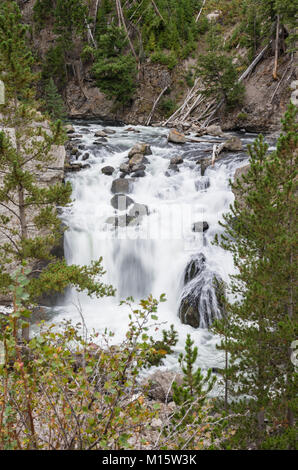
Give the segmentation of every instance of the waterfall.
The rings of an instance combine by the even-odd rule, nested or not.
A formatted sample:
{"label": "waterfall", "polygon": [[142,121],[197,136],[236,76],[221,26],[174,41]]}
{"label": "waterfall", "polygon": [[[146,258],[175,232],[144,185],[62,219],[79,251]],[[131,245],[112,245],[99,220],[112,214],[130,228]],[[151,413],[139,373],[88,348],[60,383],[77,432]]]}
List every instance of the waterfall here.
{"label": "waterfall", "polygon": [[[162,293],[166,294],[167,302],[161,305],[158,314],[164,329],[173,324],[180,334],[176,354],[183,350],[187,333],[191,333],[199,348],[200,361],[204,367],[218,366],[219,354],[215,348],[216,339],[206,328],[220,313],[214,285],[214,278],[226,280],[234,270],[231,254],[212,244],[215,234],[223,231],[218,222],[234,200],[228,181],[233,177],[236,168],[244,165],[247,158],[243,153],[230,154],[207,169],[202,177],[198,160],[212,154],[213,143],[208,143],[208,136],[203,143],[190,142],[180,146],[167,142],[168,130],[163,128],[135,126],[133,132],[125,126],[109,128],[115,133],[109,133],[106,139],[98,139],[94,134],[105,127],[99,123],[75,122],[75,131],[79,136],[75,142],[82,149],[78,161],[89,164],[87,168],[67,176],[73,187],[72,205],[62,210],[62,221],[69,227],[64,236],[65,256],[68,263],[87,264],[102,256],[106,272],[103,281],[113,285],[117,290],[115,298],[96,299],[70,289],[65,296],[63,304],[56,306],[57,320],[68,318],[81,321],[73,305],[80,301],[87,327],[102,331],[106,328],[114,331],[114,341],[120,341],[125,334],[128,321],[128,312],[125,306],[119,306],[119,301],[131,295],[137,301],[151,294],[157,297]],[[128,196],[134,203],[143,204],[149,212],[138,218],[138,223],[120,223],[127,211],[126,204],[119,211],[110,203],[113,196],[111,190],[112,182],[120,176],[119,167],[126,160],[129,150],[138,142],[145,142],[151,146],[152,155],[148,155],[144,177],[134,178],[131,191]],[[181,304],[186,301],[200,310],[196,328],[186,324],[181,315]],[[169,169],[170,159],[181,155],[184,161],[178,165],[176,171]],[[101,169],[107,166],[112,167],[113,175],[102,174]],[[255,136],[242,134],[244,144],[252,141]],[[165,366],[170,367],[178,360],[168,356]],[[203,230],[193,230],[201,225]]]}

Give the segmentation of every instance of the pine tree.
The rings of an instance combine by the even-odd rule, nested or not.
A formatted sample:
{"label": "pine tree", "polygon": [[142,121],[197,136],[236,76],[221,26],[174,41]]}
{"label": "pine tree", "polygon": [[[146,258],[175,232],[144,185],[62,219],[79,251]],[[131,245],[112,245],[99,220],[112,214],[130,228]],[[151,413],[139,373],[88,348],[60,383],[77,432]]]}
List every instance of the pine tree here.
{"label": "pine tree", "polygon": [[45,87],[45,93],[46,109],[52,119],[57,120],[61,120],[65,118],[66,114],[63,101],[60,94],[59,94],[53,78],[50,78],[48,82]]}
{"label": "pine tree", "polygon": [[60,292],[70,284],[100,296],[114,293],[112,288],[96,282],[96,276],[103,272],[100,261],[95,262],[89,267],[67,266],[64,260],[58,261],[52,253],[52,248],[61,241],[61,224],[56,211],[56,206],[70,203],[71,188],[70,184],[55,183],[53,186],[39,180],[39,176],[44,170],[44,165],[50,165],[53,160],[53,150],[63,143],[64,135],[60,120],[50,128],[44,125],[44,119],[38,109],[33,88],[37,76],[32,72],[33,57],[27,45],[27,27],[23,25],[20,11],[16,3],[5,1],[0,6],[0,79],[4,82],[5,88],[6,103],[0,106],[1,123],[0,142],[0,168],[2,179],[0,187],[0,232],[3,239],[0,249],[0,288],[2,293],[8,293],[13,268],[28,263],[31,273],[28,288],[30,301],[35,300],[44,292],[52,290]]}
{"label": "pine tree", "polygon": [[[249,149],[250,159],[250,166],[246,175],[232,185],[244,202],[241,206],[237,201],[225,217],[226,234],[220,241],[221,246],[233,253],[235,264],[238,269],[238,274],[232,277],[231,289],[237,300],[229,307],[229,337],[224,339],[220,348],[228,352],[230,359],[226,375],[230,381],[230,393],[231,407],[242,415],[237,424],[238,428],[233,444],[245,448],[252,445],[262,448],[295,448],[295,431],[294,424],[297,413],[297,401],[295,387],[297,388],[297,376],[290,358],[290,346],[297,334],[297,318],[294,311],[295,292],[294,287],[294,278],[297,267],[294,256],[297,239],[295,228],[295,207],[297,203],[297,125],[294,120],[298,110],[291,104],[283,123],[283,133],[279,139],[276,152],[268,155],[268,147],[261,135]],[[223,335],[224,324],[220,321],[214,330]],[[264,420],[268,420],[270,431],[269,435]]]}
{"label": "pine tree", "polygon": [[212,27],[208,35],[208,50],[206,54],[200,54],[198,60],[197,73],[202,79],[205,86],[205,90],[204,93],[208,96],[215,96],[218,100],[223,99],[228,108],[232,108],[241,103],[244,95],[244,85],[238,82],[238,75],[236,67],[233,63],[232,58],[221,52],[221,44],[219,38],[219,32],[217,27]]}

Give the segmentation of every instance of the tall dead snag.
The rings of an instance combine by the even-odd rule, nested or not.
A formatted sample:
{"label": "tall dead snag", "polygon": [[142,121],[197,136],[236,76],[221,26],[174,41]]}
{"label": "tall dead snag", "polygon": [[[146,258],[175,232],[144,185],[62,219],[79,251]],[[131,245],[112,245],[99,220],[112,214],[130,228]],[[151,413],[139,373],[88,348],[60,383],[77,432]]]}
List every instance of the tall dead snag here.
{"label": "tall dead snag", "polygon": [[278,79],[277,72],[278,65],[279,47],[279,39],[280,21],[280,16],[279,14],[277,15],[276,28],[275,49],[275,56],[273,74],[273,79],[276,80]]}

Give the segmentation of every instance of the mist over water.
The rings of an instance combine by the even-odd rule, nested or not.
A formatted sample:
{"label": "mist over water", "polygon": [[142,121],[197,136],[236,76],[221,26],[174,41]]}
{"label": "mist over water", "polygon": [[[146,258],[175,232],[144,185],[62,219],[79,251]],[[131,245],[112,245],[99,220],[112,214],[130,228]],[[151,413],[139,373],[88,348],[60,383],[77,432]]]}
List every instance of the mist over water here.
{"label": "mist over water", "polygon": [[[185,270],[190,260],[202,254],[205,259],[205,271],[200,275],[207,296],[212,302],[212,280],[214,273],[227,282],[234,270],[232,256],[220,248],[212,244],[215,234],[223,231],[218,222],[235,198],[229,187],[229,179],[233,178],[236,168],[245,165],[245,154],[230,154],[205,171],[205,175],[201,177],[200,166],[195,163],[200,158],[210,157],[212,153],[212,143],[205,142],[201,143],[188,143],[181,146],[167,143],[168,129],[136,126],[137,133],[126,131],[127,127],[109,127],[117,133],[108,136],[107,144],[94,145],[96,131],[103,129],[103,125],[77,122],[75,126],[76,133],[81,134],[80,143],[86,146],[84,152],[91,154],[87,162],[91,167],[68,175],[73,188],[73,205],[64,209],[61,218],[69,228],[65,233],[64,243],[66,262],[84,265],[103,256],[103,265],[106,271],[103,281],[114,286],[118,290],[114,298],[92,299],[83,293],[78,293],[73,289],[69,290],[60,305],[55,307],[55,322],[67,318],[80,323],[80,317],[74,305],[80,303],[88,329],[102,331],[107,328],[115,333],[113,341],[118,342],[124,337],[128,323],[128,310],[126,306],[119,306],[120,300],[132,295],[137,301],[151,294],[158,297],[164,292],[168,302],[161,304],[158,312],[159,320],[166,323],[161,327],[167,329],[172,323],[179,334],[179,341],[172,356],[166,358],[164,368],[176,367],[178,353],[183,350],[187,333],[191,335],[199,349],[198,363],[204,368],[223,366],[222,354],[215,349],[216,337],[206,329],[203,319],[198,329],[181,323],[178,314],[181,296],[185,295]],[[149,214],[142,217],[138,226],[121,227],[116,230],[106,223],[106,218],[125,213],[116,211],[111,204],[112,193],[111,189],[112,181],[120,176],[119,167],[125,160],[129,150],[138,142],[145,142],[151,145],[152,155],[147,156],[149,163],[146,167],[146,177],[136,178],[130,196],[134,202],[148,205]],[[171,157],[182,155],[185,163],[179,165],[179,173],[167,172]],[[192,231],[193,223],[208,222],[209,229],[203,233]],[[100,170],[108,165],[117,169],[112,177],[102,174]],[[241,138],[244,144],[252,142],[255,136],[242,134]]]}

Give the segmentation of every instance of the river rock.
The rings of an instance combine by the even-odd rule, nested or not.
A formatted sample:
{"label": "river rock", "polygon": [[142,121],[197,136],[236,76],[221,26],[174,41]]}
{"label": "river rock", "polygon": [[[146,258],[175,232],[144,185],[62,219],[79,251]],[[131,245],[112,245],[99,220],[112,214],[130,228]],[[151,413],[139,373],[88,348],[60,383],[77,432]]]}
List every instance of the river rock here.
{"label": "river rock", "polygon": [[127,174],[131,171],[131,168],[130,168],[128,163],[122,163],[119,168],[120,170],[120,172]]}
{"label": "river rock", "polygon": [[217,137],[221,137],[225,136],[225,135],[222,130],[220,126],[216,125],[210,125],[205,129],[205,133],[208,135]]}
{"label": "river rock", "polygon": [[89,153],[85,153],[82,157],[82,161],[87,161],[85,160],[89,159],[90,155]]}
{"label": "river rock", "polygon": [[172,385],[174,381],[175,381],[179,387],[183,384],[183,378],[181,374],[170,371],[157,371],[142,381],[142,386],[147,396],[153,400],[159,401],[164,403],[168,403],[172,402],[173,398],[173,392]]}
{"label": "river rock", "polygon": [[121,210],[125,210],[131,205],[134,203],[134,200],[128,196],[124,194],[117,194],[112,197],[110,202],[114,209]]}
{"label": "river rock", "polygon": [[233,137],[229,139],[222,144],[222,151],[239,151],[243,150],[243,147],[241,139],[239,137],[233,136]]}
{"label": "river rock", "polygon": [[138,178],[143,177],[147,176],[146,175],[144,171],[143,170],[139,170],[137,171],[131,174],[133,175],[130,176]]}
{"label": "river rock", "polygon": [[110,166],[105,166],[107,167],[103,167],[101,170],[102,173],[106,175],[110,175],[109,176],[113,174],[115,170],[114,168]]}
{"label": "river rock", "polygon": [[208,230],[209,228],[209,224],[205,221],[201,222],[197,222],[193,224],[192,229],[193,232],[204,232]]}
{"label": "river rock", "polygon": [[106,134],[110,134],[111,135],[116,133],[116,131],[108,128],[104,128],[102,131]]}
{"label": "river rock", "polygon": [[179,144],[183,144],[186,142],[186,138],[185,135],[179,132],[175,129],[171,129],[168,137],[168,141],[174,143]]}
{"label": "river rock", "polygon": [[138,165],[144,163],[144,155],[140,153],[136,153],[130,158],[129,162],[129,166],[132,167],[136,165]]}
{"label": "river rock", "polygon": [[185,286],[181,296],[179,311],[179,318],[183,324],[187,324],[195,328],[202,327],[209,328],[215,318],[220,318],[222,314],[222,306],[220,302],[219,289],[221,279],[206,266],[206,260],[202,253],[192,258],[187,266],[184,277]]}
{"label": "river rock", "polygon": [[172,157],[170,161],[171,166],[172,165],[175,165],[182,164],[184,160],[183,159],[181,156],[174,156],[176,157]]}
{"label": "river rock", "polygon": [[75,131],[74,127],[70,124],[69,124],[65,126],[65,130],[67,134],[71,134],[75,133]]}
{"label": "river rock", "polygon": [[146,168],[147,167],[143,164],[138,164],[134,165],[131,169],[131,171],[137,172],[138,171],[144,171]]}
{"label": "river rock", "polygon": [[116,194],[119,193],[126,193],[124,194],[130,193],[132,189],[132,185],[133,181],[130,179],[118,178],[113,181],[111,189],[112,193]]}
{"label": "river rock", "polygon": [[134,156],[135,154],[150,155],[152,154],[152,152],[149,144],[139,142],[130,150],[128,156],[129,158]]}
{"label": "river rock", "polygon": [[149,210],[147,205],[138,203],[134,203],[132,207],[129,210],[128,214],[133,217],[136,217],[145,215],[149,215]]}
{"label": "river rock", "polygon": [[105,131],[100,130],[98,131],[96,131],[94,135],[96,137],[107,137],[107,133],[103,132]]}

